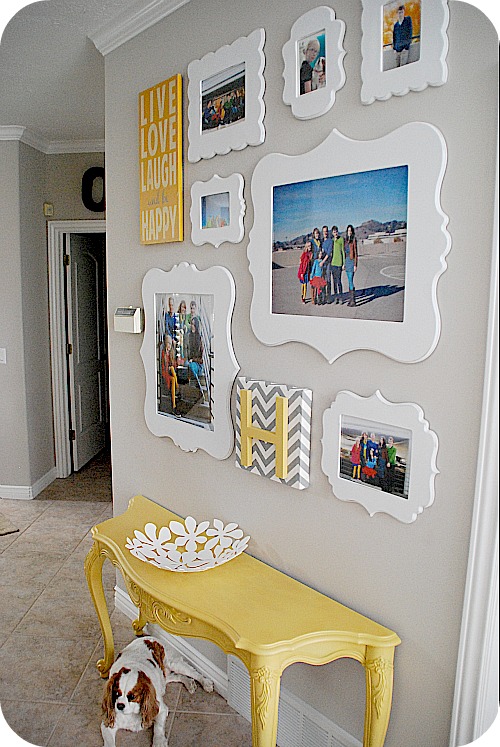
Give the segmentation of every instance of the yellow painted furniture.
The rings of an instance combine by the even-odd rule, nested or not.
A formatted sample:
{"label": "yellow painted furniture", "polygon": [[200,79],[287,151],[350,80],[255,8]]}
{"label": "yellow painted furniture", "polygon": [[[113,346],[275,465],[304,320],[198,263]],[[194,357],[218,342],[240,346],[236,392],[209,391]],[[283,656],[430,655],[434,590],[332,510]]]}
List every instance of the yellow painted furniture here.
{"label": "yellow painted furniture", "polygon": [[142,530],[147,522],[155,523],[158,528],[179,517],[142,496],[131,498],[127,511],[94,527],[92,533],[94,542],[84,564],[87,580],[101,626],[104,642],[104,658],[96,663],[102,677],[106,677],[114,660],[113,638],[102,582],[102,567],[106,557],[121,571],[130,597],[139,610],[139,618],[132,623],[136,635],[141,635],[147,622],[156,623],[171,634],[208,639],[243,661],[249,671],[251,685],[252,747],[274,747],[276,742],[280,680],[283,669],[295,662],[321,665],[343,657],[355,658],[366,669],[366,695],[364,747],[382,747],[389,720],[392,697],[394,648],[401,642],[395,633],[244,553],[223,565],[200,573],[180,573],[157,568],[134,557],[125,547],[127,537],[132,537],[135,529]]}

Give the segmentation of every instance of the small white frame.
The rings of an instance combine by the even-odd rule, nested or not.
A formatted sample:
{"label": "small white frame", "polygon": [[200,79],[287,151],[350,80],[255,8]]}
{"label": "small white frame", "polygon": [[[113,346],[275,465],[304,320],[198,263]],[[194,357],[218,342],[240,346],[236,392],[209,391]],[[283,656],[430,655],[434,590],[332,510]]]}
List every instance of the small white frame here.
{"label": "small white frame", "polygon": [[[197,181],[193,184],[191,190],[191,238],[193,243],[198,246],[208,243],[217,248],[224,242],[240,243],[244,236],[244,227],[245,201],[243,197],[244,180],[241,174],[235,173],[225,179],[215,174],[208,182]],[[225,226],[203,228],[202,223],[202,201],[205,196],[229,193],[229,223]]]}
{"label": "small white frame", "polygon": [[[143,279],[142,290],[145,319],[145,331],[141,352],[146,378],[146,392],[144,410],[147,427],[154,435],[162,437],[169,436],[183,451],[195,451],[201,448],[214,457],[221,460],[229,457],[233,449],[234,435],[230,409],[231,389],[239,368],[233,349],[231,337],[231,319],[235,298],[235,284],[232,275],[225,267],[214,266],[200,272],[194,264],[184,262],[167,271],[156,268],[150,269]],[[212,340],[213,370],[211,374],[211,397],[212,417],[211,428],[200,427],[182,419],[160,413],[157,406],[157,363],[156,294],[167,294],[171,293],[212,295],[214,299],[213,310]]]}
{"label": "small white frame", "polygon": [[390,4],[390,0],[362,0],[363,7],[362,16],[362,42],[361,46],[362,56],[361,75],[362,79],[361,98],[362,103],[368,105],[377,100],[387,100],[393,95],[402,96],[411,91],[421,91],[430,86],[440,86],[447,82],[448,71],[446,60],[448,45],[447,31],[449,20],[448,0],[421,0],[420,50],[418,60],[393,69],[383,70],[383,18],[384,6]]}
{"label": "small white frame", "polygon": [[[323,417],[322,456],[321,469],[327,475],[335,496],[341,500],[360,503],[371,516],[380,512],[387,513],[403,523],[412,523],[434,500],[434,487],[435,477],[439,472],[436,466],[438,443],[437,436],[429,427],[421,407],[413,403],[389,403],[378,390],[370,397],[365,398],[348,391],[341,391]],[[376,487],[340,476],[341,418],[344,416],[387,426],[387,432],[379,435],[390,435],[391,426],[411,432],[408,498],[403,498],[391,493],[385,492]]]}
{"label": "small white frame", "polygon": [[[323,115],[332,107],[335,101],[336,92],[342,88],[346,79],[343,60],[346,53],[342,46],[345,32],[345,23],[341,20],[337,20],[333,9],[322,5],[305,13],[292,26],[290,39],[283,47],[282,52],[285,65],[283,75],[284,79],[283,102],[291,107],[292,114],[299,119],[309,119]],[[300,96],[299,42],[324,30],[325,39],[326,85]]]}
{"label": "small white frame", "polygon": [[[209,53],[199,60],[192,61],[188,66],[188,97],[189,101],[188,110],[189,123],[188,130],[188,161],[193,162],[211,158],[217,154],[222,155],[234,150],[240,150],[249,145],[257,146],[265,141],[264,116],[265,112],[264,97],[265,82],[263,75],[265,60],[263,49],[265,40],[265,32],[263,28],[258,28],[247,37],[239,38],[229,46],[225,46],[214,52]],[[204,81],[232,67],[244,63],[245,68],[245,115],[243,119],[217,129],[202,131],[202,85]]]}
{"label": "small white frame", "polygon": [[[261,159],[254,171],[251,188],[254,211],[254,224],[250,232],[247,254],[254,285],[250,314],[252,328],[258,340],[268,345],[277,345],[292,341],[299,341],[318,349],[330,363],[345,353],[357,349],[376,350],[400,362],[418,362],[429,356],[439,342],[440,318],[437,300],[437,281],[446,268],[445,258],[451,247],[451,238],[446,228],[448,220],[440,205],[440,189],[446,166],[446,143],[440,131],[431,124],[415,122],[403,126],[385,136],[373,141],[354,141],[335,130],[314,150],[298,156],[270,154]],[[327,316],[313,316],[307,313],[308,307],[294,313],[272,313],[273,279],[273,187],[341,175],[408,165],[408,203],[404,318],[398,322]]]}

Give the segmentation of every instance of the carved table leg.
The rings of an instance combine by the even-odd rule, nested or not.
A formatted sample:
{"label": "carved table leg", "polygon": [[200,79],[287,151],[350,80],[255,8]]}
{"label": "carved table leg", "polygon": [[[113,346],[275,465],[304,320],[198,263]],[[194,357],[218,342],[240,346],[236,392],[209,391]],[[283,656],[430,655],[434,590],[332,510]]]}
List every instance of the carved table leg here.
{"label": "carved table leg", "polygon": [[364,664],[366,672],[366,703],[364,733],[363,747],[383,747],[388,726],[392,700],[394,647],[377,648],[368,646],[366,653],[366,660]]}
{"label": "carved table leg", "polygon": [[105,554],[101,554],[98,543],[94,542],[85,560],[85,572],[89,589],[96,611],[99,621],[104,642],[104,658],[97,661],[97,668],[103,678],[106,678],[114,660],[114,647],[112,630],[102,581],[102,569],[105,558]]}
{"label": "carved table leg", "polygon": [[139,608],[139,614],[137,619],[133,620],[132,625],[134,632],[136,636],[140,637],[144,635],[144,628],[147,623],[147,618],[143,612],[142,608]]}
{"label": "carved table leg", "polygon": [[276,743],[278,722],[278,712],[281,669],[267,657],[252,657],[250,668],[252,731],[252,747],[275,747]]}

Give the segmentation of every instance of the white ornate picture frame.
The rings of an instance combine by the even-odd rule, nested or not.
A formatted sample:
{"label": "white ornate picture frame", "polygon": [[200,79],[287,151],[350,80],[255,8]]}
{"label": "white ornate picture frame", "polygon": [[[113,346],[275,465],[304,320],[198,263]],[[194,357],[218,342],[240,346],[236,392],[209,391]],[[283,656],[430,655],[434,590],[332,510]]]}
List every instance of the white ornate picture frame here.
{"label": "white ornate picture frame", "polygon": [[245,202],[243,196],[244,180],[241,174],[235,173],[225,179],[215,174],[208,182],[195,182],[191,189],[191,238],[193,243],[198,246],[207,243],[217,247],[224,242],[240,243],[244,236],[244,226]]}
{"label": "white ornate picture frame", "polygon": [[[413,403],[389,403],[378,390],[370,397],[365,398],[348,391],[341,391],[323,417],[322,456],[321,469],[327,475],[335,496],[341,500],[360,503],[371,516],[381,511],[405,523],[412,523],[422,511],[433,503],[435,475],[439,472],[436,466],[438,440],[436,435],[429,427],[421,407]],[[366,456],[358,456],[359,439],[364,432],[366,445],[360,447]],[[394,450],[390,460],[384,449],[381,438]],[[371,442],[377,443],[377,449],[370,446]]]}
{"label": "white ornate picture frame", "polygon": [[259,145],[265,141],[264,115],[265,111],[264,100],[265,81],[263,75],[265,63],[264,51],[265,31],[261,27],[246,37],[241,37],[230,45],[205,55],[202,59],[193,61],[188,66],[188,115],[189,119],[188,134],[188,161],[193,162],[211,158],[217,154],[226,154],[232,150],[240,150],[249,145]]}
{"label": "white ornate picture frame", "polygon": [[[239,367],[234,354],[231,337],[231,319],[235,298],[235,284],[231,274],[225,267],[215,266],[199,272],[195,265],[184,262],[167,271],[155,268],[148,271],[143,280],[142,291],[145,316],[145,331],[141,352],[146,378],[146,391],[144,411],[147,427],[155,436],[170,437],[183,451],[195,451],[200,448],[217,459],[224,459],[230,456],[235,441],[230,409],[231,389]],[[182,313],[182,301],[187,308],[185,318]]]}
{"label": "white ornate picture frame", "polygon": [[[411,91],[421,91],[430,86],[439,86],[446,83],[448,71],[446,60],[448,49],[448,40],[447,31],[449,20],[448,0],[411,0],[405,5],[403,0],[362,0],[362,59],[361,74],[362,80],[361,99],[363,104],[370,104],[377,100],[388,100],[392,95],[401,96]],[[400,6],[406,7],[401,17],[406,24],[407,19],[412,19],[412,40],[410,44],[404,44],[405,38],[397,36],[393,33],[394,21],[399,24],[397,13]],[[401,57],[401,52],[407,56]]]}
{"label": "white ornate picture frame", "polygon": [[[408,124],[377,140],[369,141],[351,140],[335,130],[315,149],[302,155],[269,154],[258,163],[254,171],[251,188],[254,211],[254,220],[247,251],[254,284],[250,315],[253,332],[263,344],[276,345],[298,340],[317,349],[330,363],[347,352],[357,349],[376,350],[395,360],[408,363],[424,360],[436,347],[440,332],[440,318],[437,300],[437,281],[446,268],[445,258],[451,246],[451,238],[446,228],[448,219],[440,207],[440,189],[446,165],[446,143],[440,131],[431,124],[417,122]],[[401,235],[390,227],[399,223],[385,223],[388,233],[380,232],[366,238],[367,245],[358,244],[358,265],[354,277],[356,307],[349,307],[345,274],[343,280],[346,291],[340,305],[331,304],[322,306],[302,303],[298,274],[301,251],[314,226],[338,224],[341,234],[358,214],[364,222],[375,217],[372,203],[364,205],[363,188],[368,179],[379,185],[378,175],[392,174],[407,171],[405,227]],[[375,200],[386,200],[389,193],[381,188],[372,190]],[[391,316],[394,298],[399,299],[399,311],[395,317]],[[301,190],[305,193],[300,201],[294,193]],[[313,195],[313,188],[319,190],[317,200]],[[282,198],[287,189],[290,197]],[[374,266],[373,253],[379,264]]]}
{"label": "white ornate picture frame", "polygon": [[[335,101],[336,92],[342,88],[345,82],[345,72],[343,64],[344,53],[343,42],[345,31],[345,22],[336,19],[334,10],[324,5],[304,13],[292,26],[290,39],[283,47],[284,71],[283,75],[284,79],[283,102],[291,107],[292,114],[299,119],[309,119],[323,115],[332,107]],[[301,66],[310,65],[304,58],[308,45],[314,43],[317,50],[316,58],[311,61],[311,91],[302,91],[301,76]]]}

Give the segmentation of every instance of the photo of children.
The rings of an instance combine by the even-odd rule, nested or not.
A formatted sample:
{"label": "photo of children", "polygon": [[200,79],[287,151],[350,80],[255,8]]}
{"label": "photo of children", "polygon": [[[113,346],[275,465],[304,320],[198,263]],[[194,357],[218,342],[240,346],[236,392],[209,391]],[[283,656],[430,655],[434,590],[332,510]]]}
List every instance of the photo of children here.
{"label": "photo of children", "polygon": [[230,197],[229,192],[221,193],[203,196],[201,200],[201,219],[202,229],[226,227],[230,225]]}
{"label": "photo of children", "polygon": [[180,419],[195,425],[213,430],[212,417],[212,372],[213,366],[212,339],[214,296],[206,294],[169,294],[161,293],[155,295],[157,362],[157,410],[159,414]]}
{"label": "photo of children", "polygon": [[404,317],[408,197],[408,166],[397,166],[275,186],[273,190],[272,305],[272,313],[311,316],[322,316],[402,322]]}
{"label": "photo of children", "polygon": [[394,426],[342,416],[339,463],[339,476],[344,479],[358,482],[404,499],[408,499],[411,446],[411,431]]}
{"label": "photo of children", "polygon": [[202,81],[201,114],[201,125],[202,133],[215,129],[219,129],[244,120],[245,116],[245,63],[243,62],[224,70]]}
{"label": "photo of children", "polygon": [[325,31],[323,30],[312,36],[306,37],[298,42],[298,54],[297,59],[299,71],[298,79],[299,81],[299,91],[300,95],[306,94],[323,87],[326,85]]}
{"label": "photo of children", "polygon": [[410,0],[402,5],[401,0],[397,0],[383,5],[382,58],[382,71],[386,71],[417,62],[420,58],[421,0]]}

